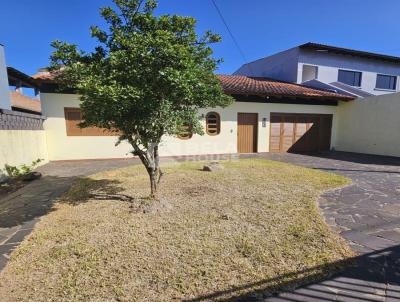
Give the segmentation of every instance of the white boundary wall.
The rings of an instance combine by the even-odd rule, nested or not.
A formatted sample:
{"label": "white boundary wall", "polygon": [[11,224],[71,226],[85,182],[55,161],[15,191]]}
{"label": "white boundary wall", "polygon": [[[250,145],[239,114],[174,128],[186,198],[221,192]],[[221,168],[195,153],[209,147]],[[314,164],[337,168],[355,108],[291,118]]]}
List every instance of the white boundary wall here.
{"label": "white boundary wall", "polygon": [[46,143],[46,136],[44,130],[0,130],[0,169],[4,169],[5,164],[16,166],[24,164],[30,165],[34,160],[41,159],[43,160],[41,164],[48,162]]}
{"label": "white boundary wall", "polygon": [[15,166],[19,166],[23,164],[31,164],[32,161],[39,159],[43,160],[42,164],[48,162],[46,136],[43,126],[44,117],[36,115],[0,109],[0,169],[4,169],[5,164]]}
{"label": "white boundary wall", "polygon": [[336,149],[342,151],[392,156],[400,157],[400,93],[376,96],[345,103],[340,103],[338,110],[338,125]]}

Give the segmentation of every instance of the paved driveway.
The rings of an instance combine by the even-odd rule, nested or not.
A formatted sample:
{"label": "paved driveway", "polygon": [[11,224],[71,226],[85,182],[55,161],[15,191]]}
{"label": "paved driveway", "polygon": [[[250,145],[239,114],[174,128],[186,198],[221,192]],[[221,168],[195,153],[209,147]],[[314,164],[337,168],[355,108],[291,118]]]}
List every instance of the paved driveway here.
{"label": "paved driveway", "polygon": [[322,154],[318,156],[309,156],[293,154],[270,154],[262,156],[271,159],[293,163],[299,165],[327,171],[346,176],[353,180],[353,185],[325,194],[319,203],[328,223],[340,233],[344,238],[348,239],[352,246],[357,252],[364,253],[392,246],[393,242],[400,243],[400,159],[396,158],[381,157],[339,152]]}
{"label": "paved driveway", "polygon": [[349,177],[353,180],[353,185],[324,194],[320,201],[320,206],[329,225],[343,236],[358,254],[356,267],[349,269],[343,273],[323,282],[302,288],[290,293],[285,293],[265,301],[400,301],[400,158],[381,157],[341,152],[334,152],[312,156],[292,154],[266,154],[262,157],[335,173]]}

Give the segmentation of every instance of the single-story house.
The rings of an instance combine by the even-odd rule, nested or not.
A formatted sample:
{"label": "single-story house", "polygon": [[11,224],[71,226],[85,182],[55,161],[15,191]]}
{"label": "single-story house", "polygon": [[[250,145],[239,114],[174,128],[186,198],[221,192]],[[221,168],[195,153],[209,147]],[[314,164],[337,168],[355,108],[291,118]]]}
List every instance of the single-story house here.
{"label": "single-story house", "polygon": [[[257,75],[236,74],[236,75],[218,75],[224,91],[235,99],[234,103],[226,108],[206,108],[199,111],[205,131],[203,136],[187,134],[179,137],[164,137],[160,150],[161,156],[208,155],[264,152],[300,152],[334,150],[400,157],[400,93],[393,90],[384,95],[360,95],[308,85],[310,81],[303,83],[290,80],[276,80]],[[81,120],[80,103],[79,96],[72,91],[64,91],[60,93],[52,74],[44,69],[32,77],[6,65],[3,46],[0,44],[0,170],[5,164],[16,165],[27,164],[39,158],[44,161],[117,158],[130,157],[131,146],[126,143],[115,146],[117,137],[96,128],[82,129],[76,126]],[[366,78],[376,78],[377,86],[383,77],[376,69],[373,77],[368,73]],[[302,64],[309,62],[301,61],[296,70],[300,73]],[[337,67],[332,73],[338,76],[340,72]]]}
{"label": "single-story house", "polygon": [[[337,147],[338,108],[341,103],[353,102],[355,97],[270,79],[233,75],[218,75],[224,91],[234,97],[235,102],[227,108],[207,108],[200,111],[206,135],[189,135],[182,137],[165,137],[160,148],[160,156],[250,153],[261,152],[300,152],[328,150]],[[131,147],[125,143],[115,148],[116,137],[96,128],[80,129],[77,125],[81,119],[79,96],[72,93],[58,93],[57,86],[51,74],[43,70],[34,77],[40,85],[40,93],[42,112],[46,118],[44,125],[47,143],[49,160],[95,159],[104,158],[118,158],[130,156]]]}

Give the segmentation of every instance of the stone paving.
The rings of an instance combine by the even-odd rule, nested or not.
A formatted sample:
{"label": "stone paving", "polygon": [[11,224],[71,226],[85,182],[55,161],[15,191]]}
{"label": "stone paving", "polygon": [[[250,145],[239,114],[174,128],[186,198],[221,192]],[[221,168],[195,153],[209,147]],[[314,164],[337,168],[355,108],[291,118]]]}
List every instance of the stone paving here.
{"label": "stone paving", "polygon": [[317,156],[311,156],[292,154],[278,154],[262,155],[264,157],[331,172],[346,176],[353,180],[353,185],[337,190],[326,193],[320,201],[320,206],[329,225],[346,238],[357,252],[366,253],[390,247],[395,243],[400,243],[400,158],[390,158],[338,152]]}
{"label": "stone paving", "polygon": [[292,154],[266,154],[262,157],[335,173],[352,178],[353,184],[347,187],[324,194],[320,201],[320,207],[328,224],[342,236],[359,255],[356,259],[356,266],[348,269],[339,275],[319,283],[303,287],[292,292],[281,293],[276,297],[265,299],[265,301],[400,301],[400,158],[396,158],[373,156],[340,152],[335,152],[311,156]]}

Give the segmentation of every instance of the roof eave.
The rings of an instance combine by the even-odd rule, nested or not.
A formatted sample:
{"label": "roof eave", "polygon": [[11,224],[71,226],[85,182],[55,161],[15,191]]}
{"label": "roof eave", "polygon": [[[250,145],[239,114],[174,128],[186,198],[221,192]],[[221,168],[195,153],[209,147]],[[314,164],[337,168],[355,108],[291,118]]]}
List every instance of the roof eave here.
{"label": "roof eave", "polygon": [[260,97],[265,97],[265,98],[269,97],[282,98],[309,99],[322,100],[343,101],[352,101],[356,99],[356,97],[344,96],[312,96],[300,95],[280,94],[276,94],[270,93],[266,94],[258,93],[247,93],[224,90],[225,93],[231,95],[255,96]]}
{"label": "roof eave", "polygon": [[36,80],[30,76],[10,66],[8,66],[7,69],[7,73],[9,80],[12,79],[14,79],[22,82],[22,84],[27,84],[27,87],[37,88],[38,84]]}
{"label": "roof eave", "polygon": [[336,53],[361,57],[372,59],[392,62],[396,63],[400,63],[400,57],[393,56],[389,55],[375,53],[364,51],[339,47],[309,42],[298,46],[301,49],[323,50],[330,51]]}

